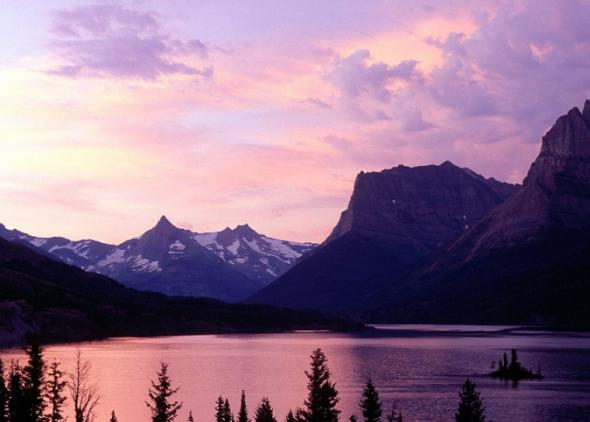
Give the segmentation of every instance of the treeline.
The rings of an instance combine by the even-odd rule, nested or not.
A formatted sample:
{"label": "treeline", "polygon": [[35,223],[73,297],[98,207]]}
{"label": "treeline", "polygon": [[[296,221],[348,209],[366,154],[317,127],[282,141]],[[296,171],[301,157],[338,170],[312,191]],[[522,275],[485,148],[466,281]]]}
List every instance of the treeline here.
{"label": "treeline", "polygon": [[[64,406],[68,398],[74,422],[95,422],[95,409],[101,400],[97,385],[90,381],[90,363],[82,361],[81,356],[77,353],[73,372],[66,374],[60,368],[60,363],[56,361],[46,364],[44,357],[44,349],[37,339],[30,339],[25,349],[27,364],[21,367],[17,361],[12,361],[7,369],[0,358],[0,422],[54,422],[65,421]],[[283,422],[339,422],[341,413],[337,406],[339,402],[338,392],[327,364],[327,357],[320,348],[312,352],[310,369],[306,372],[308,393],[303,405],[289,411]],[[183,403],[173,399],[179,388],[174,387],[166,363],[162,363],[155,380],[151,381],[146,404],[150,411],[152,422],[171,422],[176,420]],[[215,422],[278,422],[268,397],[263,397],[250,418],[246,402],[246,393],[242,391],[239,411],[235,417],[228,398],[218,397],[215,407]],[[393,404],[386,415],[378,391],[370,378],[364,388],[359,404],[360,421],[365,422],[405,422],[402,412]],[[456,422],[490,422],[485,416],[481,398],[472,382],[467,379],[459,395],[460,399],[455,418]],[[108,422],[119,422],[113,410]],[[359,422],[359,416],[349,415],[349,422]],[[187,422],[195,422],[191,411],[189,411]]]}

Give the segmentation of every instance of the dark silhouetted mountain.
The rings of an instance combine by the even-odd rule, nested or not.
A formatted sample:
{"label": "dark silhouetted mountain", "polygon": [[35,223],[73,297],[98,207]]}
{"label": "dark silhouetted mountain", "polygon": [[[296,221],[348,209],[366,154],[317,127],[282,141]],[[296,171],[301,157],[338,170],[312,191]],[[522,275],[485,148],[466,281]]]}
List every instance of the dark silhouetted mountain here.
{"label": "dark silhouetted mountain", "polygon": [[583,112],[576,107],[560,118],[543,138],[540,154],[531,166],[521,189],[455,242],[442,254],[387,292],[381,291],[375,300],[389,299],[389,303],[370,316],[375,319],[393,321],[500,322],[540,322],[590,327],[590,308],[587,303],[590,292],[590,101],[586,101]]}
{"label": "dark silhouetted mountain", "polygon": [[340,220],[324,243],[302,259],[281,277],[248,300],[253,303],[265,303],[298,308],[309,308],[332,312],[347,312],[363,306],[365,299],[388,283],[392,277],[401,277],[423,259],[460,236],[471,226],[478,223],[486,214],[501,203],[510,191],[514,191],[517,186],[501,183],[462,169],[447,161],[438,166],[432,165],[412,168],[401,166],[379,172],[361,173],[357,176],[349,206],[342,214]]}
{"label": "dark silhouetted mountain", "polygon": [[184,297],[169,297],[159,293],[139,291],[125,287],[113,280],[102,275],[84,271],[80,269],[46,257],[24,245],[0,239],[0,345],[17,344],[26,332],[31,330],[40,332],[46,341],[63,341],[102,338],[108,336],[153,335],[197,333],[274,331],[296,329],[357,329],[361,327],[344,321],[325,317],[317,313],[294,311],[263,306],[245,305],[230,305],[215,300]]}
{"label": "dark silhouetted mountain", "polygon": [[44,253],[49,254],[66,263],[111,277],[130,287],[176,295],[209,297],[229,301],[240,301],[273,280],[285,271],[303,254],[313,248],[315,244],[291,242],[275,239],[259,234],[247,225],[239,226],[232,230],[228,228],[218,233],[196,233],[175,227],[166,217],[162,217],[156,226],[139,237],[126,241],[119,245],[112,245],[90,240],[73,241],[60,237],[45,238],[35,237],[17,230],[8,230],[0,224],[0,237],[10,240],[28,243]]}

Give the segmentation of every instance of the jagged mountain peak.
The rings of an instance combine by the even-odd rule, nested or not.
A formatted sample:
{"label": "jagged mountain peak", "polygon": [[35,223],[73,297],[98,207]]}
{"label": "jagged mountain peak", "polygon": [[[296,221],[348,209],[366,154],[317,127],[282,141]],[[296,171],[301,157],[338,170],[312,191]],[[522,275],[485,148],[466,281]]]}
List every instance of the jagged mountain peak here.
{"label": "jagged mountain peak", "polygon": [[574,107],[565,115],[558,118],[553,126],[545,135],[542,140],[542,144],[540,158],[549,156],[563,158],[577,158],[590,157],[590,103],[587,101],[584,107],[584,113],[581,112],[578,107]]}
{"label": "jagged mountain peak", "polygon": [[163,230],[178,229],[178,227],[177,227],[171,223],[169,219],[164,215],[162,215],[155,226],[153,227],[156,229]]}

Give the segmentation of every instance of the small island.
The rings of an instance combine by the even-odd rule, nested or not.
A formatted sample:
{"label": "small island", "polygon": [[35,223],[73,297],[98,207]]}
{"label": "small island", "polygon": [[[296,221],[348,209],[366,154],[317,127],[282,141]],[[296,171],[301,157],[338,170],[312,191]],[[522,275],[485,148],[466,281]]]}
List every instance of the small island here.
{"label": "small island", "polygon": [[[497,362],[499,368],[489,374],[491,377],[501,379],[501,380],[517,382],[521,380],[539,380],[543,379],[543,375],[541,373],[540,366],[535,372],[522,366],[518,359],[517,352],[515,349],[511,349],[511,359],[509,364],[508,361],[507,355],[505,352],[502,359]],[[495,362],[492,362],[492,368],[495,368]]]}

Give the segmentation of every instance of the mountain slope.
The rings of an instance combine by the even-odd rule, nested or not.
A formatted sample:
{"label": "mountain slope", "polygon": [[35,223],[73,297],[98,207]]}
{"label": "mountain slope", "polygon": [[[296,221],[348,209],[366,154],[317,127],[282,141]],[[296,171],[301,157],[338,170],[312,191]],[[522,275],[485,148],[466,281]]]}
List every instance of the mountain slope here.
{"label": "mountain slope", "polygon": [[[498,186],[490,187],[490,181],[470,171],[466,171],[448,162],[438,166],[432,165],[413,168],[401,166],[377,173],[360,173],[357,177],[349,206],[342,214],[340,220],[326,241],[277,280],[250,298],[248,302],[273,304],[298,308],[310,308],[333,312],[347,312],[362,307],[364,302],[375,290],[379,290],[392,277],[401,277],[421,260],[458,237],[503,201],[503,196],[497,193]],[[504,190],[515,190],[515,186],[503,184]]]}
{"label": "mountain slope", "polygon": [[50,259],[23,245],[0,239],[0,345],[17,344],[28,330],[40,331],[47,341],[62,341],[101,338],[107,336],[150,335],[252,331],[268,331],[298,329],[339,329],[360,328],[344,321],[327,318],[317,313],[299,312],[261,306],[231,305],[214,300],[183,297],[168,297],[158,293],[142,292],[124,287],[117,282],[102,275],[86,272],[78,268]]}
{"label": "mountain slope", "polygon": [[141,236],[118,245],[111,245],[88,239],[75,241],[60,237],[44,238],[35,237],[17,230],[9,230],[0,224],[0,237],[26,243],[66,263],[111,277],[131,287],[177,295],[210,297],[230,301],[239,301],[273,280],[288,269],[299,257],[313,248],[314,244],[283,241],[262,235],[245,225],[215,233],[196,233],[175,227],[163,216],[156,226]]}
{"label": "mountain slope", "polygon": [[262,235],[253,230],[248,224],[240,225],[233,229],[227,228],[220,232],[202,233],[195,233],[195,239],[199,244],[216,253],[219,257],[250,277],[258,280],[266,285],[282,274],[298,259],[316,246],[312,243],[300,243],[281,240]]}
{"label": "mountain slope", "polygon": [[388,293],[382,292],[374,299],[378,301],[388,296],[390,302],[371,315],[373,319],[384,320],[502,322],[541,322],[582,326],[590,326],[590,312],[586,303],[590,292],[590,101],[586,101],[583,112],[576,108],[561,116],[543,138],[540,154],[531,166],[521,189],[495,210],[480,223],[457,240],[442,254]]}

